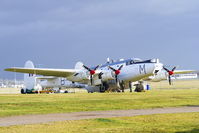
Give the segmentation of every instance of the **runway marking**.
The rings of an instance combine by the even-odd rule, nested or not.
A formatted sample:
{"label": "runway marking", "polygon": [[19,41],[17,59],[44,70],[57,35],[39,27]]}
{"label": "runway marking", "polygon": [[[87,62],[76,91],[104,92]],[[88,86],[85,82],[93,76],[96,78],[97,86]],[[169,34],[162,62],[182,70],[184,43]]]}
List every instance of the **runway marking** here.
{"label": "runway marking", "polygon": [[96,111],[82,112],[66,113],[54,114],[34,115],[30,115],[16,116],[6,117],[0,118],[0,125],[1,127],[17,125],[36,124],[44,123],[61,121],[74,120],[90,119],[101,118],[123,117],[128,117],[132,116],[145,115],[157,114],[176,113],[182,113],[195,112],[199,112],[199,106],[192,106],[188,107],[184,107],[166,108],[161,108],[149,109],[129,110],[122,110],[102,111]]}

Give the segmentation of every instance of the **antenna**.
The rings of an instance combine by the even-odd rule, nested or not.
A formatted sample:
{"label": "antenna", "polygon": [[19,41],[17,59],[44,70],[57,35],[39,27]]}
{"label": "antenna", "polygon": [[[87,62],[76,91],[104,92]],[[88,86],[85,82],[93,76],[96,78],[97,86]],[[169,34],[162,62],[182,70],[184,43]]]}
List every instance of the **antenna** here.
{"label": "antenna", "polygon": [[110,62],[110,58],[108,56],[107,61],[108,65]]}

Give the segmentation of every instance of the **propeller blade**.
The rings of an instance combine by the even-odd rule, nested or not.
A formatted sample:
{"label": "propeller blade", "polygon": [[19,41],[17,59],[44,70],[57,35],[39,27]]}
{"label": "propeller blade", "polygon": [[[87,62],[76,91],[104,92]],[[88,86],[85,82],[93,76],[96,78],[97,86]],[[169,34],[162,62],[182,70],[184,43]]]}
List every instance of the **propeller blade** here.
{"label": "propeller blade", "polygon": [[77,73],[73,76],[76,76],[80,73]]}
{"label": "propeller blade", "polygon": [[117,70],[109,66],[110,69],[114,71],[115,71]]}
{"label": "propeller blade", "polygon": [[[99,65],[94,68],[95,69],[90,69],[90,68],[84,65],[83,66],[84,68],[90,72],[90,81],[92,86],[93,84],[93,76],[96,72],[96,70],[101,66]],[[103,75],[101,74],[98,76],[101,77],[100,75]]]}
{"label": "propeller blade", "polygon": [[163,69],[167,71],[168,72],[170,71],[166,68],[164,66]]}
{"label": "propeller blade", "polygon": [[117,84],[118,82],[118,75],[115,75],[115,78]]}
{"label": "propeller blade", "polygon": [[118,70],[121,70],[123,67],[123,65],[121,65]]}
{"label": "propeller blade", "polygon": [[176,71],[174,70],[178,67],[175,67],[171,70],[174,71]]}
{"label": "propeller blade", "polygon": [[169,74],[169,85],[171,85],[171,76]]}
{"label": "propeller blade", "polygon": [[97,65],[94,69],[95,70],[97,70],[100,66],[101,65]]}
{"label": "propeller blade", "polygon": [[115,78],[117,84],[118,82],[118,75],[122,72],[120,72],[123,67],[123,65],[122,65],[118,68],[120,69],[114,69],[113,67],[109,66],[110,69],[115,72]]}
{"label": "propeller blade", "polygon": [[164,67],[162,68],[168,72],[168,75],[169,85],[172,85],[171,76],[172,74],[173,76],[175,69],[178,67],[174,67],[172,70],[168,70],[168,69]]}
{"label": "propeller blade", "polygon": [[90,75],[90,80],[92,86],[93,84],[93,77],[94,76]]}
{"label": "propeller blade", "polygon": [[89,71],[90,71],[92,70],[88,67],[84,65],[82,66]]}

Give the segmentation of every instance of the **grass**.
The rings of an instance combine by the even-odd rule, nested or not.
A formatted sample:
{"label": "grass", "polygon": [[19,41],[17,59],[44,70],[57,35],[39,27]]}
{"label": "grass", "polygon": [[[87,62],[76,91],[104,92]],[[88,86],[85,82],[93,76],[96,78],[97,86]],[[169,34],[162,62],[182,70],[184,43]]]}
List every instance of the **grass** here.
{"label": "grass", "polygon": [[189,88],[194,89],[198,89],[199,87],[199,80],[171,80],[173,81],[172,84],[174,84],[170,86],[168,82],[169,81],[156,82],[150,83],[152,88],[159,89],[191,89]]}
{"label": "grass", "polygon": [[[198,80],[194,81],[176,81],[173,86],[168,86],[168,82],[152,83],[151,85],[153,89],[144,93],[106,93],[102,94],[98,93],[89,94],[85,93],[59,94],[34,94],[26,95],[16,94],[18,95],[10,94],[4,95],[0,93],[0,117],[29,114],[40,114],[57,113],[72,112],[87,111],[108,110],[131,109],[161,108],[166,107],[171,107],[188,106],[199,105],[199,81]],[[33,133],[66,133],[74,132],[83,133],[88,133],[92,132],[97,133],[126,133],[139,132],[146,133],[144,132],[161,133],[199,133],[199,113],[178,113],[176,114],[163,114],[140,116],[131,117],[111,118],[102,118],[87,120],[71,121],[55,122],[43,124],[26,125],[20,126],[0,127],[0,133],[24,133],[28,132]]]}
{"label": "grass", "polygon": [[15,95],[14,94],[8,95],[0,95],[0,117],[17,115],[32,114],[42,114],[55,113],[74,112],[87,111],[108,110],[131,109],[159,108],[166,107],[190,106],[195,105],[199,105],[199,89],[188,89],[166,90],[154,90],[143,93],[106,93],[102,94],[98,93],[88,94],[89,93],[57,94],[37,94],[23,95],[19,94]]}
{"label": "grass", "polygon": [[138,133],[149,133],[147,132],[158,133],[198,133],[199,131],[199,113],[179,113],[177,114],[162,114],[152,115],[140,116],[132,117],[110,118],[101,118],[89,120],[68,121],[60,122],[56,122],[44,124],[26,125],[20,126],[0,127],[0,133],[28,133],[26,132],[33,133],[66,133],[64,132],[70,133],[74,132],[83,133],[131,133],[135,132]]}

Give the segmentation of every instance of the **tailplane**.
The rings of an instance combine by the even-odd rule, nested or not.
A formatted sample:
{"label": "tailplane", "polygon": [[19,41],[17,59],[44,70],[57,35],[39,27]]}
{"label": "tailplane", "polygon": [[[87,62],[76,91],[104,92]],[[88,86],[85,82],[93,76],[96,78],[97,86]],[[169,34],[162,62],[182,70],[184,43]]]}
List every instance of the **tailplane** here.
{"label": "tailplane", "polygon": [[75,69],[84,69],[83,64],[82,62],[77,62],[75,66]]}
{"label": "tailplane", "polygon": [[[34,74],[24,74],[24,81],[25,87],[23,91],[26,92],[28,91],[26,90],[30,90],[34,89],[36,81],[36,78]],[[27,68],[34,68],[34,66],[33,62],[29,60],[29,61],[26,62],[24,67]]]}

